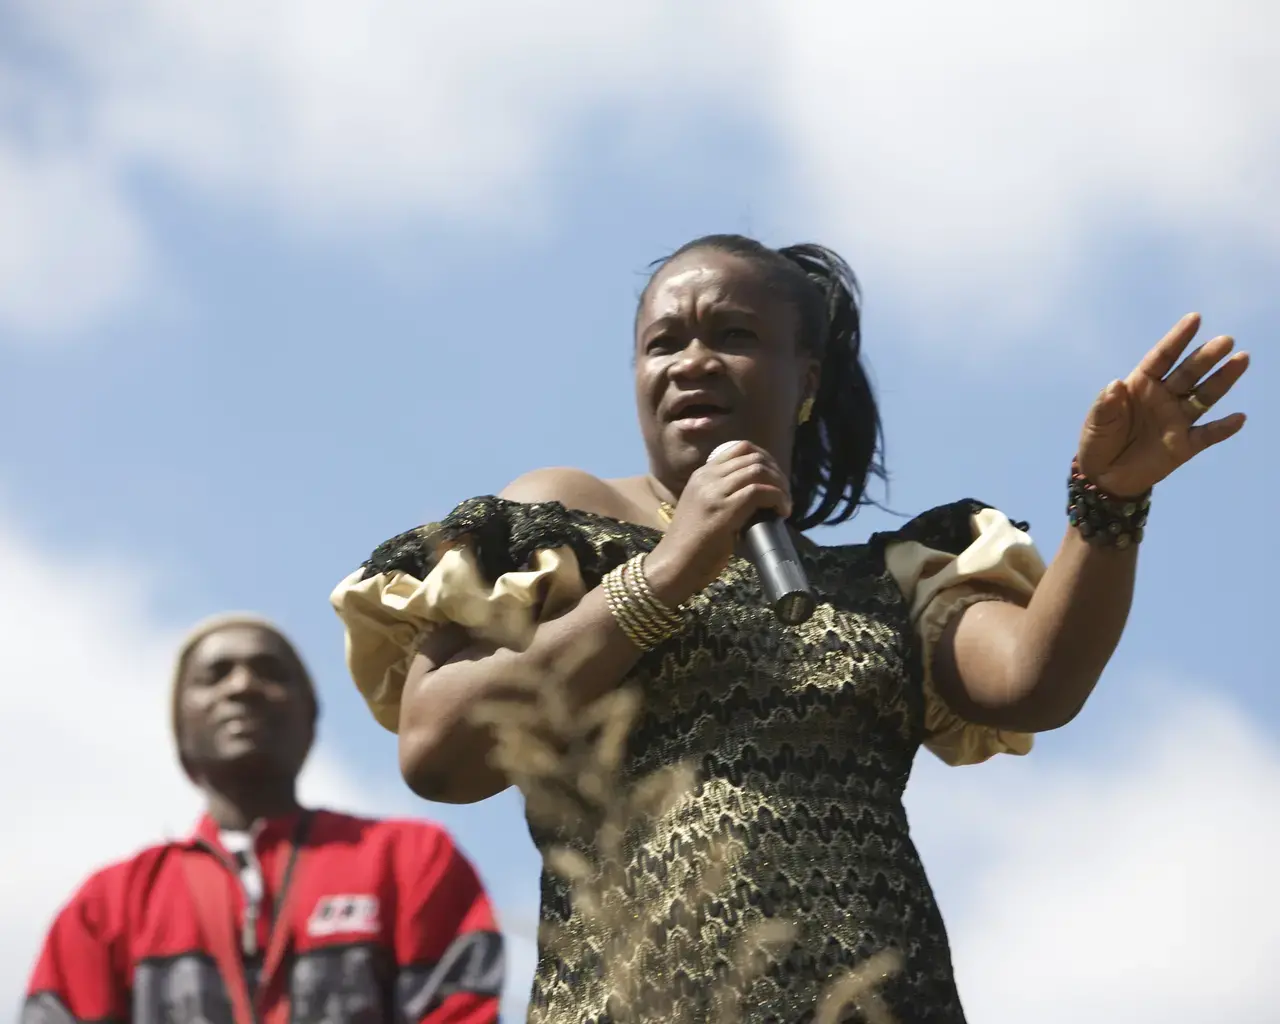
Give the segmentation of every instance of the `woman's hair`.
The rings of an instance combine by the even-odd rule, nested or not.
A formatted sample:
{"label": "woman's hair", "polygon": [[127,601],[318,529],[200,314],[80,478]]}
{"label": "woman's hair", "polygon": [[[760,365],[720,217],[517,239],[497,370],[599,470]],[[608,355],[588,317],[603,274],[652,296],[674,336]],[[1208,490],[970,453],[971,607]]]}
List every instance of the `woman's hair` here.
{"label": "woman's hair", "polygon": [[791,484],[793,507],[791,522],[801,531],[817,525],[833,525],[849,520],[866,501],[865,490],[870,475],[887,481],[882,456],[882,428],[877,405],[868,377],[860,361],[860,290],[853,271],[837,253],[816,244],[801,244],[774,250],[753,239],[733,234],[716,234],[691,241],[658,263],[649,281],[672,260],[693,250],[712,250],[750,260],[764,271],[772,285],[781,289],[795,307],[800,321],[799,344],[820,360],[820,376],[810,419],[797,427],[792,457]]}

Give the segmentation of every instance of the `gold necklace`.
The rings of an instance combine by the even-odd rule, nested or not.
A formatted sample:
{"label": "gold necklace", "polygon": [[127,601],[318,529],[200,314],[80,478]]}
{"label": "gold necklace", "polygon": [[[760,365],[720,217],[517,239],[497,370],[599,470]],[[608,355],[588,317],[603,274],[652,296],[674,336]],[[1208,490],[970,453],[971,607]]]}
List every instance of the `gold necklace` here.
{"label": "gold necklace", "polygon": [[661,500],[658,507],[659,518],[666,524],[671,524],[675,510],[674,506],[669,503]]}

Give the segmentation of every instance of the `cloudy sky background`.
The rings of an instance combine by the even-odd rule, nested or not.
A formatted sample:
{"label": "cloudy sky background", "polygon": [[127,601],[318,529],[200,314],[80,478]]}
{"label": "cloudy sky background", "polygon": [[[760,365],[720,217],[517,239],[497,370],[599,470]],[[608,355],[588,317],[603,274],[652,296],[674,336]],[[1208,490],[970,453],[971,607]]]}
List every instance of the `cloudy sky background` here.
{"label": "cloudy sky background", "polygon": [[[1085,714],[1028,758],[950,770],[922,754],[907,804],[952,933],[962,992],[973,1023],[1273,1021],[1279,995],[1280,887],[1273,870],[1280,837],[1280,687],[1262,649],[1273,631],[1276,566],[1274,368],[1280,262],[1280,11],[1270,0],[1107,4],[731,2],[349,5],[320,0],[190,5],[121,0],[109,7],[12,0],[0,6],[0,572],[2,814],[12,836],[0,884],[0,1001],[14,1007],[47,920],[89,869],[189,825],[198,807],[172,761],[163,700],[173,641],[199,615],[246,607],[279,619],[308,655],[325,700],[321,742],[305,777],[308,798],[347,810],[431,816],[451,826],[490,884],[512,938],[511,1012],[522,1007],[532,963],[536,862],[511,795],[463,809],[418,803],[399,782],[392,738],[375,727],[346,677],[328,591],[382,539],[541,464],[572,464],[609,476],[642,466],[630,405],[629,327],[645,264],[700,233],[743,230],[775,244],[821,240],[848,256],[866,287],[866,350],[884,403],[894,508],[908,513],[971,494],[1027,520],[1047,556],[1060,538],[1065,471],[1088,402],[1187,310],[1203,312],[1206,334],[1234,333],[1255,364],[1228,407],[1251,413],[1244,433],[1158,489],[1127,638]],[[849,542],[900,520],[872,509],[817,539]]]}

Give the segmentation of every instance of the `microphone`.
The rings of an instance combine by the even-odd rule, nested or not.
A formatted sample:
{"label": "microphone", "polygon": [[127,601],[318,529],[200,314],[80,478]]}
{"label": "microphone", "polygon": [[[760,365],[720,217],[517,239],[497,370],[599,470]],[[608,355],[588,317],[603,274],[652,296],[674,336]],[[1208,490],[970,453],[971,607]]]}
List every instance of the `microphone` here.
{"label": "microphone", "polygon": [[[766,599],[779,621],[789,625],[797,625],[806,621],[815,609],[817,601],[800,561],[786,523],[772,510],[765,510],[753,517],[743,532],[743,538],[749,559],[754,566]],[[730,442],[719,446],[707,458],[708,463],[723,449],[737,442]]]}
{"label": "microphone", "polygon": [[772,509],[755,516],[744,531],[744,539],[749,559],[754,565],[767,601],[780,621],[789,625],[797,625],[807,620],[815,610],[816,598],[809,584],[785,522]]}

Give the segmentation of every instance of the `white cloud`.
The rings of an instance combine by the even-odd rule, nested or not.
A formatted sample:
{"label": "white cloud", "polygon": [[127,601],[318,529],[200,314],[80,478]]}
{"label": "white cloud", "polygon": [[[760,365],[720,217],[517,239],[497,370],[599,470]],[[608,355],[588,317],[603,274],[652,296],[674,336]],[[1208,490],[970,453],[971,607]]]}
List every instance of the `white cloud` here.
{"label": "white cloud", "polygon": [[7,326],[6,336],[31,343],[61,340],[87,321],[97,321],[113,312],[125,297],[135,292],[148,276],[149,248],[141,223],[109,173],[93,163],[94,155],[79,158],[64,154],[40,154],[9,144],[0,135],[0,327]]}
{"label": "white cloud", "polygon": [[[1176,251],[1171,262],[1212,277],[1217,264],[1206,252],[1226,243],[1273,260],[1280,242],[1280,65],[1270,57],[1280,11],[1270,0],[1110,4],[1100,0],[1054,9],[996,0],[967,5],[810,0],[602,5],[575,0],[535,5],[496,0],[449,6],[395,2],[369,8],[326,0],[176,5],[157,0],[122,0],[107,10],[23,0],[13,18],[48,66],[38,78],[11,70],[14,116],[0,119],[0,171],[23,182],[9,203],[24,212],[0,234],[0,325],[46,333],[88,325],[145,285],[145,219],[124,184],[139,172],[160,174],[214,203],[259,209],[300,231],[367,232],[451,222],[509,233],[538,228],[561,171],[572,169],[594,115],[629,130],[631,160],[708,159],[689,129],[733,115],[774,139],[789,178],[771,222],[788,215],[848,251],[878,296],[934,328],[968,313],[982,317],[966,340],[1063,310],[1091,265],[1106,264],[1116,243],[1149,229]],[[22,144],[34,111],[52,125]],[[80,272],[86,262],[103,270],[99,280]],[[56,66],[71,85],[54,87]]]}
{"label": "white cloud", "polygon": [[574,115],[635,91],[647,71],[661,77],[680,56],[679,44],[653,55],[627,44],[660,36],[664,16],[676,12],[675,3],[604,8],[577,0],[532,6],[489,0],[456,7],[400,3],[368,8],[332,2],[285,1],[266,8],[248,2],[178,7],[158,0],[129,0],[108,12],[60,11],[44,15],[46,27],[88,81],[104,147],[126,159],[166,169],[199,186],[274,206],[312,221],[398,218],[423,212],[485,220],[518,214],[524,190],[565,142]]}
{"label": "white cloud", "polygon": [[[154,583],[138,565],[80,554],[73,557],[36,548],[6,521],[0,518],[0,622],[4,622],[4,643],[0,645],[0,719],[5,725],[5,741],[0,746],[0,818],[6,825],[5,871],[0,874],[0,1006],[17,1007],[44,931],[58,908],[90,871],[167,836],[186,834],[199,812],[199,800],[177,766],[168,729],[167,687],[172,655],[180,635],[159,626],[151,612]],[[304,773],[300,793],[309,803],[366,813],[422,815],[423,807],[402,787],[372,788],[327,749],[322,737]],[[519,1007],[526,1001],[534,960],[533,943],[518,933],[510,941],[508,1005]]]}
{"label": "white cloud", "polygon": [[1033,1020],[1043,1024],[1084,1021],[1180,1024],[1212,1020],[1257,1024],[1273,1020],[1280,989],[1270,966],[1280,955],[1280,885],[1275,876],[1275,852],[1280,846],[1280,747],[1218,696],[1164,686],[1088,763],[1036,757],[960,771],[921,764],[908,800],[918,845],[932,874],[950,931],[961,990],[970,1019],[987,1024]]}
{"label": "white cloud", "polygon": [[992,0],[960,5],[918,0],[894,4],[842,4],[837,0],[790,1],[776,23],[779,71],[767,93],[772,119],[791,164],[809,221],[848,246],[869,279],[885,283],[902,305],[934,324],[978,312],[984,318],[960,332],[970,345],[991,331],[1059,311],[1072,312],[1069,298],[1090,267],[1114,268],[1113,248],[1149,231],[1172,251],[1171,265],[1213,276],[1214,267],[1199,250],[1225,242],[1260,247],[1273,259],[1280,248],[1280,72],[1272,43],[1280,32],[1280,7],[1267,0],[1108,3],[1104,0],[1052,6]]}
{"label": "white cloud", "polygon": [[[39,148],[84,166],[94,179],[79,200],[91,217],[140,230],[141,215],[122,189],[129,172],[160,173],[211,202],[259,209],[304,232],[363,232],[422,227],[424,218],[520,233],[540,223],[553,168],[571,170],[587,115],[616,106],[620,122],[640,116],[663,96],[675,100],[691,85],[702,99],[727,92],[731,84],[697,68],[706,21],[729,6],[714,2],[699,15],[674,1],[609,7],[578,0],[531,5],[489,0],[453,6],[395,2],[370,9],[326,0],[286,0],[266,7],[243,0],[211,5],[175,5],[156,0],[124,0],[110,9],[60,7],[32,1],[20,5],[24,39],[75,82],[75,88],[57,88],[47,67],[40,76],[10,70],[18,113],[46,109],[59,130],[35,133]],[[103,312],[100,298],[39,296],[18,304],[23,277],[0,286],[0,323],[30,329],[30,308],[42,300],[51,330],[92,323]],[[16,258],[31,241],[80,251],[80,232],[55,218],[57,207],[36,207],[7,244]],[[123,273],[103,283],[103,290],[123,302],[141,281]],[[0,157],[26,150],[6,135],[0,118]],[[673,118],[648,119],[647,130],[662,137]],[[119,204],[129,206],[130,221],[117,217]],[[123,230],[105,240],[125,244]]]}

